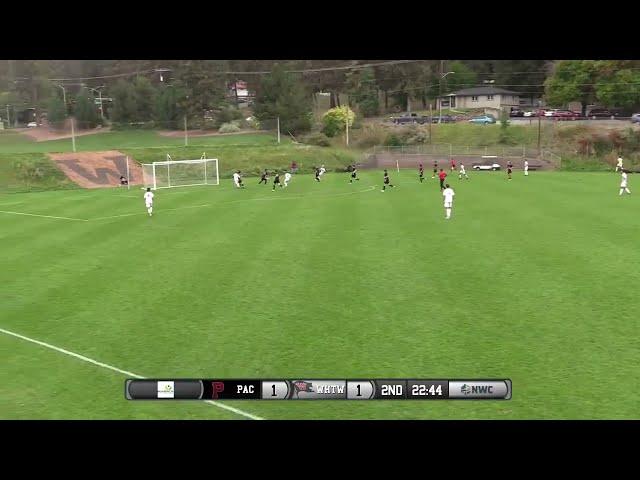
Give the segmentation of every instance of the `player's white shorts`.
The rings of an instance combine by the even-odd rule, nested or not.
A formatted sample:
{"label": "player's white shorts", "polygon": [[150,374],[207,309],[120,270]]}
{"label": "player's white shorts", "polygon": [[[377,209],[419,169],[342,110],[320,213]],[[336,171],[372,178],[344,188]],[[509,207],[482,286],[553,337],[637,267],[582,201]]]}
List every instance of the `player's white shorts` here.
{"label": "player's white shorts", "polygon": [[146,209],[147,208],[151,208],[153,206],[153,202],[145,202]]}
{"label": "player's white shorts", "polygon": [[620,188],[627,188],[627,182],[622,182],[620,186]]}
{"label": "player's white shorts", "polygon": [[236,181],[234,181],[235,186],[239,188],[240,188],[240,183]]}
{"label": "player's white shorts", "polygon": [[445,201],[444,204],[444,208],[452,208],[452,202],[449,202]]}

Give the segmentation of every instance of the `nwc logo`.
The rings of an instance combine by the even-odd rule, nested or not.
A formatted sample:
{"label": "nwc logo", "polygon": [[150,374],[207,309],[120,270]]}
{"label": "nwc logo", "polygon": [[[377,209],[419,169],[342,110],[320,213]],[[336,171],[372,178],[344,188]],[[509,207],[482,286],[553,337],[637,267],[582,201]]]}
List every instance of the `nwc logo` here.
{"label": "nwc logo", "polygon": [[493,386],[489,385],[473,385],[475,386],[471,386],[470,393],[473,394],[493,394]]}

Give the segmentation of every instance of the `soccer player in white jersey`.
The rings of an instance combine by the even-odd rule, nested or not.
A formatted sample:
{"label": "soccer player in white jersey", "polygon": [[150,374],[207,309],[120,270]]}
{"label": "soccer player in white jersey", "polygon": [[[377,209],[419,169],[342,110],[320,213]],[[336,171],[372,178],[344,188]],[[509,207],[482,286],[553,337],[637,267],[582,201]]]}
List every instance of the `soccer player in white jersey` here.
{"label": "soccer player in white jersey", "polygon": [[242,183],[242,179],[240,173],[240,171],[238,171],[233,174],[233,179],[234,183],[237,188],[243,188],[244,186]]}
{"label": "soccer player in white jersey", "polygon": [[326,171],[325,167],[323,164],[320,169],[319,175],[321,176],[319,177],[323,176]]}
{"label": "soccer player in white jersey", "polygon": [[454,190],[453,190],[448,183],[442,193],[444,198],[444,206],[446,214],[445,219],[450,219],[451,217],[452,206],[453,202],[453,198],[455,194]]}
{"label": "soccer player in white jersey", "polygon": [[528,176],[528,171],[529,167],[528,162],[526,159],[524,162],[524,175],[527,176]]}
{"label": "soccer player in white jersey", "polygon": [[466,172],[465,168],[463,164],[460,165],[459,175],[459,179],[462,179],[463,175],[466,179],[470,179],[469,178]]}
{"label": "soccer player in white jersey", "polygon": [[147,209],[149,216],[152,216],[153,208],[153,202],[154,194],[149,187],[146,191],[144,194],[145,205]]}
{"label": "soccer player in white jersey", "polygon": [[622,157],[618,157],[617,161],[616,170],[615,170],[616,172],[624,170],[623,169],[623,161]]}
{"label": "soccer player in white jersey", "polygon": [[624,170],[622,171],[620,189],[619,193],[620,197],[625,191],[628,195],[629,194],[631,193],[628,187],[628,176],[627,174]]}
{"label": "soccer player in white jersey", "polygon": [[288,182],[291,180],[292,176],[290,172],[286,172],[284,178],[284,187],[286,187],[288,186]]}

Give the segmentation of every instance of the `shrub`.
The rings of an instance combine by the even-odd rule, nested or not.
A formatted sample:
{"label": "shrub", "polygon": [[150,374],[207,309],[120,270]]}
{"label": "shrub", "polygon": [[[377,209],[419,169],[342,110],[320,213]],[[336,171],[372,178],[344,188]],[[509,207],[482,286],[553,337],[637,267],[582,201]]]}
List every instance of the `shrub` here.
{"label": "shrub", "polygon": [[384,144],[388,133],[385,129],[379,126],[375,125],[366,125],[358,134],[356,142],[355,142],[358,147],[363,148],[369,148],[375,146]]}
{"label": "shrub", "polygon": [[323,116],[322,120],[323,126],[323,133],[329,137],[333,137],[339,133],[345,131],[347,122],[351,128],[356,117],[354,113],[348,106],[342,106],[340,107],[336,107],[327,111]]}
{"label": "shrub", "polygon": [[429,136],[427,132],[416,125],[410,125],[407,129],[403,130],[400,137],[404,145],[409,145],[424,144],[428,142]]}
{"label": "shrub", "polygon": [[240,131],[240,127],[235,123],[231,122],[227,123],[225,123],[221,125],[219,129],[219,133],[235,133]]}
{"label": "shrub", "polygon": [[330,139],[324,134],[319,132],[311,134],[302,137],[301,141],[306,144],[324,147],[328,147],[331,146]]}
{"label": "shrub", "polygon": [[385,147],[386,146],[401,146],[404,144],[403,143],[400,137],[395,133],[391,133],[389,134],[388,134],[384,142]]}
{"label": "shrub", "polygon": [[220,110],[215,116],[215,118],[220,126],[227,123],[233,122],[233,121],[242,119],[243,116],[241,111],[237,108],[231,107],[227,107]]}

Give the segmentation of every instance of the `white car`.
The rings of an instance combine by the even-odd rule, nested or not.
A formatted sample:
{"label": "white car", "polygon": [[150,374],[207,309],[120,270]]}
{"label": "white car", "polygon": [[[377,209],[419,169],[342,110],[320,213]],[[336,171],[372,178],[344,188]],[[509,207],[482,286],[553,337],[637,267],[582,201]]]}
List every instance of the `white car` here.
{"label": "white car", "polygon": [[536,116],[536,112],[532,111],[527,111],[522,115],[525,117],[534,117]]}
{"label": "white car", "polygon": [[473,165],[473,169],[478,171],[483,170],[493,171],[500,170],[501,166],[496,163],[491,164]]}
{"label": "white car", "polygon": [[554,113],[560,110],[558,109],[554,109],[552,110],[546,110],[544,114],[545,117],[552,117],[556,114]]}
{"label": "white car", "polygon": [[38,126],[36,122],[31,122],[27,124],[28,129],[29,128],[33,128]]}

